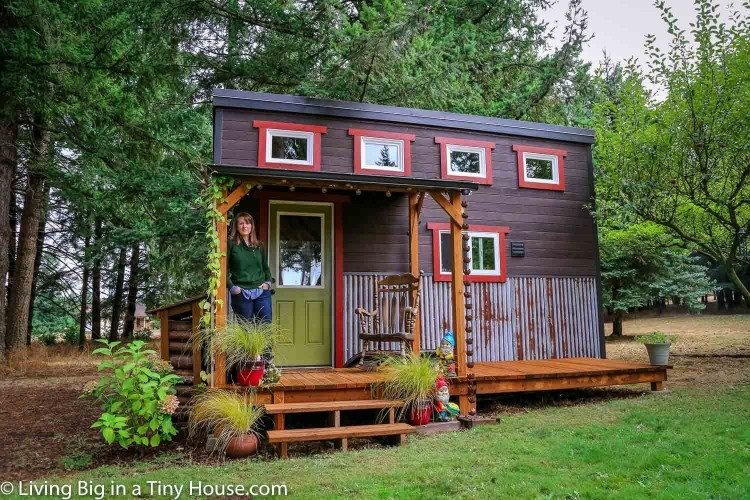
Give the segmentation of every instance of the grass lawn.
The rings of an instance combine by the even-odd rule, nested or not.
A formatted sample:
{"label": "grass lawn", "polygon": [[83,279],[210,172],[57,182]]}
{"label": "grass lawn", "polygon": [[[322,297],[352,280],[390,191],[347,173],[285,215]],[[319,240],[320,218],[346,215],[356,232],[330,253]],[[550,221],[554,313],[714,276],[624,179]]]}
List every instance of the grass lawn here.
{"label": "grass lawn", "polygon": [[369,449],[286,460],[257,460],[233,461],[218,465],[198,465],[176,454],[149,461],[123,467],[109,465],[50,482],[88,480],[107,485],[112,481],[128,485],[141,484],[147,493],[146,480],[185,485],[191,480],[219,484],[285,484],[291,496],[322,498],[344,497],[409,498],[648,498],[750,498],[750,385],[732,385],[719,388],[682,388],[664,393],[568,407],[549,407],[501,418],[501,423],[463,432],[412,439],[405,447]]}

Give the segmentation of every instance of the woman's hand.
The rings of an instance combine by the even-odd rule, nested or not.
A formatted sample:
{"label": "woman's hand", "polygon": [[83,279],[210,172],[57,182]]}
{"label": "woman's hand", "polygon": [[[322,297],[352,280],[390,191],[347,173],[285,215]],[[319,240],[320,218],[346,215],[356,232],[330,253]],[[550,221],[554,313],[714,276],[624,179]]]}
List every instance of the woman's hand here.
{"label": "woman's hand", "polygon": [[241,293],[241,288],[238,286],[235,285],[230,288],[230,294],[233,295],[237,295]]}
{"label": "woman's hand", "polygon": [[265,290],[270,290],[270,283],[266,282],[264,282],[261,286],[262,289]]}

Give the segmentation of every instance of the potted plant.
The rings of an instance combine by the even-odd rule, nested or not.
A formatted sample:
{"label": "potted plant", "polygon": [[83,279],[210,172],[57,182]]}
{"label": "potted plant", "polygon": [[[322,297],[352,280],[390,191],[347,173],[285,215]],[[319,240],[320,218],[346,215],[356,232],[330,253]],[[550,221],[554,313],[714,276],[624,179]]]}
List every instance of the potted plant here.
{"label": "potted plant", "polygon": [[644,343],[648,353],[650,362],[653,365],[667,365],[669,360],[669,349],[672,343],[676,342],[678,336],[674,335],[667,335],[666,333],[659,331],[654,331],[644,335],[636,336],[637,341]]}
{"label": "potted plant", "polygon": [[387,358],[379,367],[384,376],[384,380],[379,386],[382,390],[382,396],[387,399],[403,401],[404,405],[401,411],[406,415],[406,421],[412,425],[424,425],[430,422],[432,411],[432,404],[437,380],[440,375],[440,366],[432,357],[423,357],[418,354],[413,354],[408,356]]}
{"label": "potted plant", "polygon": [[211,433],[216,442],[215,450],[223,452],[230,458],[243,458],[256,453],[258,448],[257,426],[264,413],[263,407],[255,404],[253,395],[243,395],[225,390],[209,390],[193,398],[188,425],[191,436],[201,429],[205,429]]}
{"label": "potted plant", "polygon": [[218,351],[225,355],[227,366],[237,366],[237,380],[240,385],[247,386],[259,386],[265,372],[265,363],[261,356],[272,349],[276,336],[277,326],[272,323],[264,323],[256,321],[237,320],[228,324],[224,329],[215,332],[210,340],[211,350],[215,355]]}

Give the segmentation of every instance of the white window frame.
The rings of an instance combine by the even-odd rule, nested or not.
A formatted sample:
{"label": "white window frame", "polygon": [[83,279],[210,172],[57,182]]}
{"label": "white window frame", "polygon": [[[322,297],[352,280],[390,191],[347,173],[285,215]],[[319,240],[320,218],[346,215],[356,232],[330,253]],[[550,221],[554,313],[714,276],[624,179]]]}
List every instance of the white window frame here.
{"label": "white window frame", "polygon": [[[500,234],[496,232],[474,231],[463,231],[462,234],[468,234],[470,238],[469,243],[469,247],[473,250],[473,238],[477,237],[486,238],[491,238],[494,243],[494,252],[496,269],[488,270],[478,270],[471,267],[471,274],[479,276],[502,276],[502,263],[500,257]],[[451,271],[445,271],[442,267],[443,258],[442,251],[442,239],[444,234],[450,235],[450,230],[439,230],[438,249],[439,266],[442,275],[449,275]],[[469,256],[471,260],[472,251],[470,249]]]}
{"label": "white window frame", "polygon": [[[405,171],[404,152],[405,145],[403,140],[361,136],[360,139],[361,170],[369,170],[397,172],[403,173]],[[370,165],[366,163],[366,148],[367,144],[384,146],[382,145],[395,146],[398,148],[397,163],[397,167],[393,167],[374,165]]]}
{"label": "white window frame", "polygon": [[[447,176],[468,177],[475,177],[485,179],[487,175],[486,159],[485,154],[486,148],[482,147],[465,146],[446,144]],[[457,172],[452,170],[451,152],[458,152],[479,153],[480,171],[479,173],[464,172]]]}
{"label": "white window frame", "polygon": [[[529,182],[551,184],[557,185],[560,184],[559,171],[558,156],[555,155],[527,152],[523,152],[523,163],[524,167],[523,169],[524,181]],[[530,177],[527,174],[527,159],[531,159],[550,160],[552,163],[552,171],[553,177],[551,180],[542,178]]]}
{"label": "white window frame", "polygon": [[[314,153],[314,142],[315,136],[314,132],[295,131],[280,129],[272,129],[270,128],[266,130],[266,162],[271,163],[282,163],[307,166],[312,166],[314,161],[313,157]],[[276,158],[272,156],[272,139],[275,137],[302,138],[307,140],[307,161]]]}

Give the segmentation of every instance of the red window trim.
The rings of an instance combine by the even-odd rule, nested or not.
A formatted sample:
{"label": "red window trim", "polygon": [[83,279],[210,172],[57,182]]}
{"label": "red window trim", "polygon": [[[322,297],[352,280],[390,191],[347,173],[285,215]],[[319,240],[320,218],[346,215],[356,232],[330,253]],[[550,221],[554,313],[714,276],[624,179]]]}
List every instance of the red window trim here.
{"label": "red window trim", "polygon": [[[514,144],[512,148],[517,154],[518,176],[518,184],[520,188],[526,188],[546,190],[565,191],[564,163],[564,159],[568,152],[563,150]],[[558,183],[548,183],[528,181],[524,179],[525,168],[524,159],[524,153],[531,153],[551,155],[557,157]]]}
{"label": "red window trim", "polygon": [[[486,232],[498,234],[498,238],[500,261],[500,275],[479,275],[471,274],[464,276],[464,281],[475,282],[498,282],[503,283],[507,281],[506,238],[511,229],[507,226],[470,225],[467,232]],[[432,233],[433,280],[437,282],[442,282],[451,281],[451,273],[446,273],[441,270],[440,251],[440,232],[450,230],[450,223],[428,222],[427,227]]]}
{"label": "red window trim", "polygon": [[[493,181],[492,170],[492,151],[495,147],[495,143],[484,141],[445,137],[435,137],[435,143],[440,144],[441,156],[441,179],[460,179],[478,183],[484,185],[492,185]],[[485,177],[460,175],[451,173],[448,168],[449,159],[448,154],[448,146],[464,146],[476,148],[483,148],[485,151]]]}
{"label": "red window trim", "polygon": [[[415,135],[413,134],[350,128],[347,133],[353,137],[354,145],[353,151],[354,159],[353,163],[355,174],[363,174],[380,175],[385,174],[395,176],[411,176],[411,142],[415,140]],[[403,150],[403,171],[399,172],[387,169],[362,168],[362,153],[361,148],[362,138],[402,140],[404,145]]]}
{"label": "red window trim", "polygon": [[[276,168],[292,170],[317,171],[321,171],[321,135],[327,132],[327,127],[316,125],[258,120],[253,120],[253,127],[259,129],[258,152],[258,166],[264,168]],[[266,154],[267,147],[266,140],[266,133],[268,129],[275,129],[287,131],[302,132],[308,132],[313,133],[313,156],[311,165],[301,165],[282,162],[266,161]]]}

